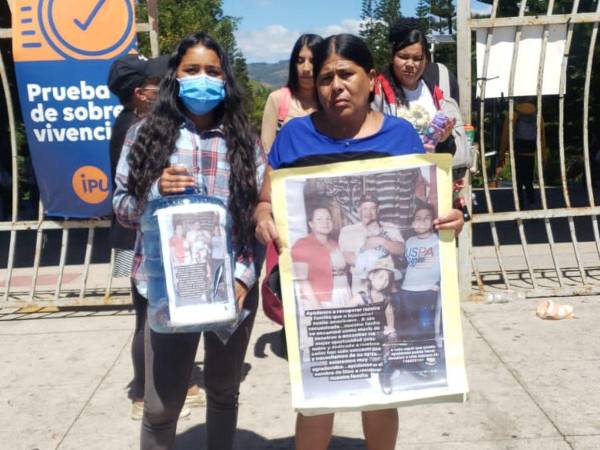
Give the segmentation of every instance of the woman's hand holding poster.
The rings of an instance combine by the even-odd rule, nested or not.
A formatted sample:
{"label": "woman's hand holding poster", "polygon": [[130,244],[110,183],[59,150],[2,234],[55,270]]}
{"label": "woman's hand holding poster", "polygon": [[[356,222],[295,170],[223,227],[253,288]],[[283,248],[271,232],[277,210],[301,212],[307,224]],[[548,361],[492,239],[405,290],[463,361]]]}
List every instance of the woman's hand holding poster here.
{"label": "woman's hand holding poster", "polygon": [[462,399],[468,388],[465,375],[454,238],[452,231],[434,230],[433,220],[451,209],[450,155],[429,155],[391,157],[275,171],[272,175],[272,196],[275,221],[283,243],[280,267],[292,388],[293,406],[305,414],[318,414],[331,411],[380,409],[418,401]]}

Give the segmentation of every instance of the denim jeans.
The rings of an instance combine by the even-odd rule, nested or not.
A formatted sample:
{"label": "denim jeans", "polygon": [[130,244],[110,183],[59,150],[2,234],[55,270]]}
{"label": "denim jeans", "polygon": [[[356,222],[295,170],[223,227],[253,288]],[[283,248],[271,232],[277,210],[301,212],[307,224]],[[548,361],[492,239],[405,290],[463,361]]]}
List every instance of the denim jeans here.
{"label": "denim jeans", "polygon": [[413,291],[401,290],[394,297],[395,324],[398,335],[405,338],[428,339],[433,339],[435,336],[435,320],[438,297],[439,292],[430,290],[424,291]]}
{"label": "denim jeans", "polygon": [[[164,334],[154,332],[146,324],[146,377],[141,439],[141,450],[169,450],[175,448],[175,436],[178,417],[184,403],[200,336],[198,333]],[[210,450],[228,450],[232,448],[237,422],[238,399],[244,359],[254,321],[258,300],[258,290],[256,285],[248,294],[244,307],[252,311],[251,315],[244,320],[225,345],[214,333],[206,332],[204,336],[205,353],[204,366],[204,380],[207,397],[206,428],[207,443],[206,448]]]}
{"label": "denim jeans", "polygon": [[133,366],[134,376],[130,386],[130,391],[129,395],[131,399],[142,399],[144,395],[145,369],[145,337],[145,333],[147,314],[147,301],[138,291],[132,279],[131,284],[131,291],[136,320],[135,328],[131,348],[131,353]]}

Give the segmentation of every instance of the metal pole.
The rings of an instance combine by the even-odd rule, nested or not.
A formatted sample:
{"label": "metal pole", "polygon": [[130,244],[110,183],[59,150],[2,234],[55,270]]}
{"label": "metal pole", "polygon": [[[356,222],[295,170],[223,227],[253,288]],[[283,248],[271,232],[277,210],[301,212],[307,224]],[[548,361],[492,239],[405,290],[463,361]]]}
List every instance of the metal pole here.
{"label": "metal pole", "polygon": [[[592,186],[592,182],[590,162],[589,135],[589,125],[590,93],[591,79],[594,54],[598,31],[598,22],[594,22],[591,35],[586,68],[586,75],[584,87],[583,112],[583,144],[586,184],[589,201],[590,206],[594,207],[596,203]],[[600,256],[600,234],[597,216],[593,216],[592,221],[597,250]],[[600,13],[600,0],[597,1],[596,13]]]}
{"label": "metal pole", "polygon": [[[457,0],[457,75],[459,86],[459,97],[461,114],[464,123],[471,123],[471,30],[469,25],[470,15],[470,0]],[[472,226],[468,221],[459,237],[458,253],[459,263],[458,270],[460,295],[461,299],[467,298],[471,290],[471,275],[473,270],[472,259]],[[470,178],[468,174],[466,186],[462,193],[466,201],[468,210],[472,213],[472,202]]]}
{"label": "metal pole", "polygon": [[[482,76],[480,94],[479,116],[480,126],[480,147],[481,167],[487,210],[488,213],[493,214],[494,210],[489,190],[487,172],[487,167],[485,159],[485,109],[485,91],[487,82],[490,51],[493,42],[494,28],[486,29],[486,44],[484,57],[482,65]],[[495,222],[490,222],[490,227],[496,255],[502,277],[508,289],[510,286],[508,278],[503,262],[497,229]],[[492,7],[491,17],[495,18],[498,7],[498,0],[494,0]]]}
{"label": "metal pole", "polygon": [[[7,110],[10,139],[11,153],[12,185],[12,224],[18,221],[18,200],[19,196],[18,187],[18,166],[17,153],[16,130],[16,124],[12,97],[6,69],[1,53],[0,56],[0,77],[5,97]],[[16,240],[16,233],[13,229],[10,234],[9,252],[6,275],[4,301],[7,301],[9,296],[14,260]]]}
{"label": "metal pole", "polygon": [[[564,109],[566,90],[567,70],[572,39],[574,24],[569,22],[567,26],[567,35],[565,45],[565,50],[561,67],[561,72],[559,94],[559,152],[561,175],[561,184],[566,208],[572,208],[569,190],[567,181],[566,166],[565,149],[564,128],[565,124]],[[580,252],[573,217],[568,217],[569,230],[578,267],[583,284],[587,285],[587,280],[583,262]],[[574,0],[572,7],[571,13],[576,15],[579,5],[579,0]]]}
{"label": "metal pole", "polygon": [[[509,109],[508,113],[509,149],[509,153],[511,169],[512,187],[513,200],[515,207],[515,211],[519,212],[521,209],[518,193],[519,186],[517,186],[516,163],[514,131],[515,120],[514,111],[514,89],[516,72],[516,68],[522,31],[521,27],[517,26],[515,30],[515,38],[511,63],[511,67],[508,90],[508,95],[509,99],[508,104]],[[521,245],[527,268],[533,288],[537,290],[537,284],[535,279],[533,267],[529,255],[528,244],[523,221],[520,214],[517,218],[517,225],[521,242]],[[520,6],[519,13],[519,17],[523,17],[526,9],[526,0],[523,0]]]}
{"label": "metal pole", "polygon": [[147,0],[148,10],[148,20],[150,28],[149,35],[152,56],[156,57],[160,55],[159,41],[158,26],[158,5],[157,0]]}

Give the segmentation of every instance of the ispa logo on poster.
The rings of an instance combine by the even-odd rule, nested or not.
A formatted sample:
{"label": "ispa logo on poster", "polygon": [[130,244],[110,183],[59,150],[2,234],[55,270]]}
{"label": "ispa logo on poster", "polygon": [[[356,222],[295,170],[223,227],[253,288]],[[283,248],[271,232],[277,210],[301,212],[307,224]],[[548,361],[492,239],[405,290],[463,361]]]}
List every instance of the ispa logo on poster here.
{"label": "ispa logo on poster", "polygon": [[24,0],[16,2],[13,12],[13,50],[20,102],[35,175],[46,214],[52,216],[82,218],[103,216],[111,213],[110,195],[111,187],[109,145],[112,124],[123,108],[109,91],[106,82],[110,65],[116,59],[136,49],[134,0]]}
{"label": "ispa logo on poster", "polygon": [[468,390],[463,349],[454,234],[448,230],[435,230],[433,219],[451,210],[451,156],[442,154],[385,157],[315,166],[280,169],[272,172],[272,196],[274,217],[282,244],[279,264],[285,319],[293,407],[306,415],[353,410],[377,410],[435,401],[463,401]]}

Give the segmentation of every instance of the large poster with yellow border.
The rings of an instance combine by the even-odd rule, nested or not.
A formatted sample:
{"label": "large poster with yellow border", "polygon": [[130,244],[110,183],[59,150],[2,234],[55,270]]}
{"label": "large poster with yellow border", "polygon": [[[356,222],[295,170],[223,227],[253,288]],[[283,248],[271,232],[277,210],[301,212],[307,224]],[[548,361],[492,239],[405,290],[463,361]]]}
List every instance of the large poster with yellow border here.
{"label": "large poster with yellow border", "polygon": [[272,173],[272,197],[274,217],[283,248],[279,259],[291,382],[293,407],[305,414],[318,414],[334,411],[380,409],[419,402],[462,400],[468,389],[464,364],[454,232],[435,230],[433,219],[451,210],[451,156],[430,154],[389,157],[308,167],[277,170]]}

